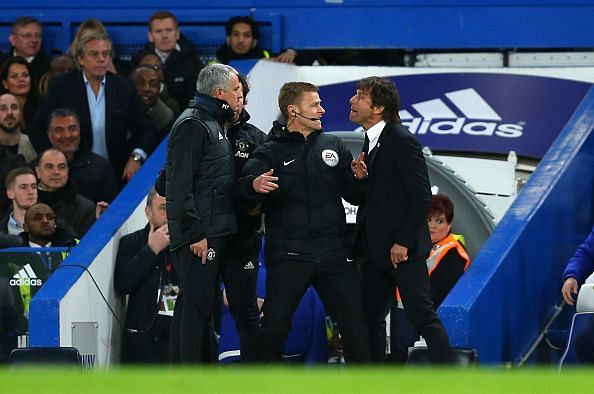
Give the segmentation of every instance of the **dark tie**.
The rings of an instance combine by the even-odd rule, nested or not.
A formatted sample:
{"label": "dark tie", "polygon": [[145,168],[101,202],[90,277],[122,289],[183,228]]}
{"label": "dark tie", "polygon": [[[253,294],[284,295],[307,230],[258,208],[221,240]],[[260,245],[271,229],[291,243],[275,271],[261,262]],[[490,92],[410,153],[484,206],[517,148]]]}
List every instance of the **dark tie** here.
{"label": "dark tie", "polygon": [[363,144],[362,152],[364,152],[366,156],[367,156],[369,148],[369,140],[367,134],[368,133],[365,133],[364,146]]}

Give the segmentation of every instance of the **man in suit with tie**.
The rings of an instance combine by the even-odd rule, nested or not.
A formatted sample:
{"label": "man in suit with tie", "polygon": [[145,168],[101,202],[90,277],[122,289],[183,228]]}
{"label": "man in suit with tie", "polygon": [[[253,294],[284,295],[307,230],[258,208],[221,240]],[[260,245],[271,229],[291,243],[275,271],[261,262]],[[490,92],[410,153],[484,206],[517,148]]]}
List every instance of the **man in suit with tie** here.
{"label": "man in suit with tie", "polygon": [[82,37],[75,49],[76,57],[81,69],[56,77],[50,86],[46,98],[41,104],[36,113],[29,130],[29,136],[36,150],[40,152],[51,146],[47,133],[49,114],[57,108],[67,108],[78,114],[80,122],[80,150],[89,150],[107,159],[112,163],[116,176],[125,180],[129,180],[158,143],[158,134],[154,124],[146,112],[139,98],[134,82],[128,78],[108,72],[107,67],[112,55],[112,43],[108,36],[98,33],[89,33]]}
{"label": "man in suit with tie", "polygon": [[409,131],[402,125],[398,114],[399,96],[394,84],[389,80],[377,77],[369,77],[358,81],[356,94],[350,99],[349,119],[362,126],[366,134],[363,151],[357,160],[359,166],[366,167],[367,173],[356,176],[367,176],[367,186],[363,200],[358,209],[355,242],[355,255],[363,257],[362,274],[363,303],[368,321],[372,359],[381,363],[385,358],[386,332],[385,318],[390,302],[394,297],[396,285],[399,289],[406,313],[420,333],[427,341],[431,360],[435,363],[445,363],[451,361],[451,351],[447,334],[433,306],[425,260],[431,247],[426,217],[431,198],[431,193],[426,164],[419,143]]}

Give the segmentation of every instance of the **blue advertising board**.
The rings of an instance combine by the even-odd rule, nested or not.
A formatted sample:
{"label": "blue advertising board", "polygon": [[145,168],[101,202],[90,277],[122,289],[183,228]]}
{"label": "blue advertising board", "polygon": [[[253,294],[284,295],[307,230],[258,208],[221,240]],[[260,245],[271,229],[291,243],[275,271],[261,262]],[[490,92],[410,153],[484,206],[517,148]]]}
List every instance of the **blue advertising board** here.
{"label": "blue advertising board", "polygon": [[[491,73],[436,73],[388,77],[396,83],[400,96],[400,116],[404,125],[417,137],[421,144],[435,151],[450,151],[507,154],[512,150],[521,156],[541,159],[593,84],[589,83],[557,78],[523,75]],[[348,101],[356,89],[356,81],[321,86],[320,93],[326,113],[324,119],[324,130],[355,130],[358,126],[348,120],[349,105]]]}

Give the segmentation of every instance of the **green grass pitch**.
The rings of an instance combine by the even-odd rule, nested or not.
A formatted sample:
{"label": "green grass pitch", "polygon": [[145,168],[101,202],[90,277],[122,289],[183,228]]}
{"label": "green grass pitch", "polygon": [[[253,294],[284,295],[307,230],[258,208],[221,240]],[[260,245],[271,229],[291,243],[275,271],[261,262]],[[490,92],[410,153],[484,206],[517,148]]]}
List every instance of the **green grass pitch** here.
{"label": "green grass pitch", "polygon": [[499,368],[439,369],[405,369],[396,367],[330,368],[294,367],[290,368],[246,367],[207,367],[185,368],[180,367],[146,368],[116,368],[86,372],[55,369],[14,369],[4,368],[0,370],[1,393],[79,393],[83,394],[102,393],[168,393],[279,393],[283,394],[298,393],[310,394],[317,393],[333,394],[338,393],[401,393],[405,394],[428,393],[434,394],[449,393],[502,393],[506,394],[525,393],[564,393],[589,392],[594,385],[594,370],[586,369],[569,370],[559,373],[555,368],[539,369],[525,368],[512,370]]}

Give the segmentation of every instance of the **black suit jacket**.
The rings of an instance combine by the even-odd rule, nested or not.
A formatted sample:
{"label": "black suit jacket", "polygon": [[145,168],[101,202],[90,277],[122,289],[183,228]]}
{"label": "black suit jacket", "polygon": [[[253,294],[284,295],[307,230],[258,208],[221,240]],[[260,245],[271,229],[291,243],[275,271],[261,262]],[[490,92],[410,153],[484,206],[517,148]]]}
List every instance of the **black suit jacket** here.
{"label": "black suit jacket", "polygon": [[366,158],[368,169],[368,182],[364,197],[358,209],[356,231],[356,245],[367,253],[367,257],[379,266],[391,266],[390,257],[390,250],[394,243],[407,247],[409,259],[425,259],[431,247],[431,243],[426,218],[431,199],[431,192],[426,164],[420,145],[413,135],[401,124],[387,124],[380,135],[377,145]]}
{"label": "black suit jacket", "polygon": [[[139,99],[135,85],[131,79],[108,72],[106,76],[105,93],[105,126],[107,150],[110,161],[118,178],[121,176],[124,167],[134,148],[141,148],[149,155],[158,143],[158,134],[154,124],[146,112]],[[81,71],[74,71],[55,78],[51,83],[47,94],[36,112],[28,132],[31,141],[38,152],[51,147],[47,134],[48,118],[51,112],[58,108],[68,108],[76,112],[80,120],[81,138],[80,150],[90,150],[93,144],[93,136],[91,122],[91,118],[86,89]]]}
{"label": "black suit jacket", "polygon": [[122,355],[122,361],[153,362],[158,361],[158,353],[154,348],[153,336],[156,316],[158,312],[157,295],[161,282],[161,275],[164,271],[167,263],[167,256],[165,250],[156,256],[148,245],[149,225],[142,229],[122,237],[119,244],[114,275],[114,286],[117,293],[121,295],[129,295],[125,323],[126,327],[140,331],[144,330],[147,332],[133,333],[124,332]]}

